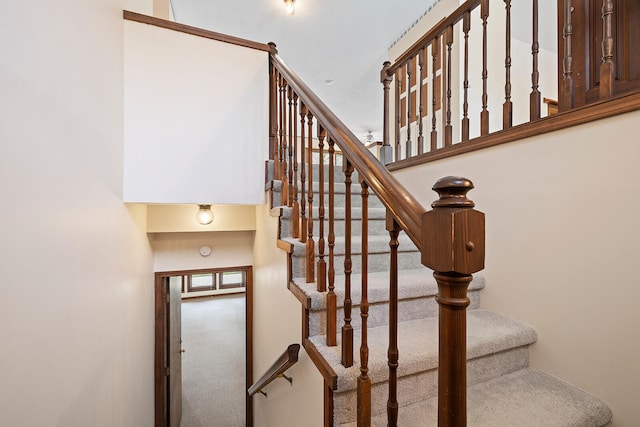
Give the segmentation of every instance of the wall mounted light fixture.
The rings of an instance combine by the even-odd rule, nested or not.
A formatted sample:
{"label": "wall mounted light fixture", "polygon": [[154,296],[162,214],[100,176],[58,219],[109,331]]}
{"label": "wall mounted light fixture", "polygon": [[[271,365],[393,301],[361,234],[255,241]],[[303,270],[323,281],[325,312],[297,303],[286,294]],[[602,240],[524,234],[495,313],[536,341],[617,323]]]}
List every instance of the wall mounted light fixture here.
{"label": "wall mounted light fixture", "polygon": [[295,0],[284,0],[285,5],[287,14],[292,15],[296,14],[295,13]]}
{"label": "wall mounted light fixture", "polygon": [[207,225],[212,222],[214,218],[214,214],[211,209],[211,205],[207,204],[199,204],[198,206],[199,208],[196,214],[196,220],[202,225]]}

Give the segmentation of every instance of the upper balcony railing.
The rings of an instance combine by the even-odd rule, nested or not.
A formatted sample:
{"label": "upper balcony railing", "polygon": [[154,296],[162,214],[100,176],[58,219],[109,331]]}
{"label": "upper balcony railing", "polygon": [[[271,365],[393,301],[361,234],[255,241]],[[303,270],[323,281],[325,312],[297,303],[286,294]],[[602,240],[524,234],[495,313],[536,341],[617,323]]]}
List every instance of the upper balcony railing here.
{"label": "upper balcony railing", "polygon": [[[640,20],[640,3],[634,0],[600,0],[589,2],[558,0],[557,10],[539,10],[538,0],[515,2],[508,0],[468,0],[419,39],[393,63],[385,62],[381,73],[384,95],[384,126],[381,159],[392,170],[459,154],[615,114],[640,108],[640,48],[635,27]],[[546,31],[557,27],[557,46],[542,46],[539,30],[541,26]],[[542,95],[547,98],[558,99],[559,115],[543,110]],[[531,28],[530,39],[522,41],[522,27]]]}

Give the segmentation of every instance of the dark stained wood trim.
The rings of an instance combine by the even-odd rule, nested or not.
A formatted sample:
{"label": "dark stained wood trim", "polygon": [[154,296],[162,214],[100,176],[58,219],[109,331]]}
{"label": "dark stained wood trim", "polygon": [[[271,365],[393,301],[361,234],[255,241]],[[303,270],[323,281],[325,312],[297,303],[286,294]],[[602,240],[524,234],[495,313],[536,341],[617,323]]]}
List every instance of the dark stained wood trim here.
{"label": "dark stained wood trim", "polygon": [[324,427],[333,427],[333,417],[334,413],[333,392],[332,388],[326,383],[323,383],[324,397]]}
{"label": "dark stained wood trim", "polygon": [[156,274],[154,283],[155,305],[155,327],[154,374],[154,389],[155,403],[154,407],[155,413],[155,427],[163,427],[168,424],[167,413],[166,377],[164,374],[164,368],[166,365],[166,353],[165,349],[166,333],[166,320],[165,299],[163,289],[163,276]]}
{"label": "dark stained wood trim", "polygon": [[293,253],[293,247],[294,247],[292,243],[282,240],[278,239],[277,242],[277,247],[282,250],[289,254]]}
{"label": "dark stained wood trim", "polygon": [[207,30],[158,18],[129,11],[123,10],[123,18],[127,20],[152,25],[163,28],[188,34],[196,36],[210,39],[239,46],[267,52],[271,52],[271,47],[267,44],[257,42],[236,37]]}
{"label": "dark stained wood trim", "polygon": [[519,140],[540,135],[547,133],[630,112],[640,110],[640,92],[589,105],[570,111],[564,112],[543,118],[535,122],[524,123],[507,130],[498,131],[488,135],[479,137],[444,148],[390,164],[386,166],[390,171],[394,171],[427,163]]}
{"label": "dark stained wood trim", "polygon": [[320,353],[312,342],[307,338],[303,339],[303,346],[310,358],[314,363],[323,377],[327,385],[333,390],[337,390],[337,375],[332,368]]}
{"label": "dark stained wood trim", "polygon": [[290,280],[287,286],[288,288],[291,292],[302,305],[304,309],[309,309],[311,306],[311,298],[302,292],[298,287],[294,286],[292,286]]}
{"label": "dark stained wood trim", "polygon": [[[253,382],[253,277],[252,266],[246,272],[246,282],[245,305],[245,314],[246,318],[245,322],[246,332],[245,336],[246,342],[246,357],[245,355],[246,363],[245,373],[246,381],[246,390],[250,387]],[[253,427],[254,423],[253,414],[253,396],[249,396],[247,392],[246,399],[246,426]]]}
{"label": "dark stained wood trim", "polygon": [[298,361],[298,356],[300,345],[295,343],[288,346],[287,348],[283,353],[265,373],[256,382],[256,383],[250,386],[247,393],[252,396],[260,391],[275,379],[279,377]]}

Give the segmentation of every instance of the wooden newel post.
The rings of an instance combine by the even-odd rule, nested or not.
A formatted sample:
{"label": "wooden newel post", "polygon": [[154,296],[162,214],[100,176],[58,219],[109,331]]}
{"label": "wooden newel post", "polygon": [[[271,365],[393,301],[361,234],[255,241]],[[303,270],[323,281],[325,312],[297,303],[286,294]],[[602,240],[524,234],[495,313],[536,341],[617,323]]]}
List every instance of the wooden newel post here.
{"label": "wooden newel post", "polygon": [[471,274],[484,269],[485,235],[484,214],[474,209],[474,204],[465,194],[474,187],[469,179],[457,177],[447,177],[437,181],[433,188],[441,197],[431,205],[434,209],[424,214],[422,219],[423,231],[423,242],[422,263],[433,270],[439,291],[436,299],[439,305],[439,359],[438,382],[438,425],[449,427],[466,426],[466,308],[469,304],[467,293],[468,286],[472,279]]}

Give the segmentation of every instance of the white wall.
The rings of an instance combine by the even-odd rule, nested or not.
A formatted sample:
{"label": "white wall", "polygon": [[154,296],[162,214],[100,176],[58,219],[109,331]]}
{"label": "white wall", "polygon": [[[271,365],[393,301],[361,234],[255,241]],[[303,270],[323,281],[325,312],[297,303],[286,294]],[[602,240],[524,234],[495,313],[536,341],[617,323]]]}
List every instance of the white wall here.
{"label": "white wall", "polygon": [[[277,226],[277,218],[270,216],[267,205],[257,206],[257,227],[254,250],[254,380],[258,379],[286,349],[292,342],[301,344],[301,304],[287,288],[287,268],[286,253],[276,248]],[[305,419],[305,426],[314,427],[323,425],[323,379],[302,346],[298,362],[287,373],[294,379],[291,386],[287,381],[277,380],[267,386],[268,400],[259,394],[254,397],[254,418],[256,427],[300,427],[300,420]]]}
{"label": "white wall", "polygon": [[395,172],[395,176],[427,207],[438,196],[429,189],[437,179],[451,174],[471,178],[476,187],[469,195],[479,210],[486,212],[487,250],[485,276],[488,284],[482,295],[482,306],[531,324],[539,334],[538,342],[531,349],[531,364],[568,381],[600,398],[612,408],[614,419],[612,426],[640,426],[640,413],[637,409],[637,395],[640,373],[637,364],[640,354],[637,326],[640,322],[640,281],[634,268],[637,264],[637,243],[640,239],[638,216],[640,201],[634,191],[640,175],[637,161],[640,151],[636,134],[640,111],[631,113],[544,135]]}
{"label": "white wall", "polygon": [[21,427],[58,426],[122,426],[141,427],[153,425],[153,283],[151,251],[145,232],[146,208],[122,203],[123,139],[123,45],[122,2],[110,0],[68,0],[55,2],[4,2],[0,22],[0,142],[0,186],[2,237],[0,241],[0,335],[3,341],[0,362],[0,425]]}
{"label": "white wall", "polygon": [[[158,272],[197,269],[253,265],[253,251],[254,231],[223,232],[181,233],[164,233],[150,234],[150,238],[154,256],[154,270]],[[210,255],[206,257],[200,256],[199,249],[204,245],[211,247],[212,251]]]}
{"label": "white wall", "polygon": [[136,22],[125,21],[125,169],[124,196],[126,201],[150,203],[179,203],[260,204],[264,197],[264,163],[267,157],[268,119],[268,53],[215,41]]}

